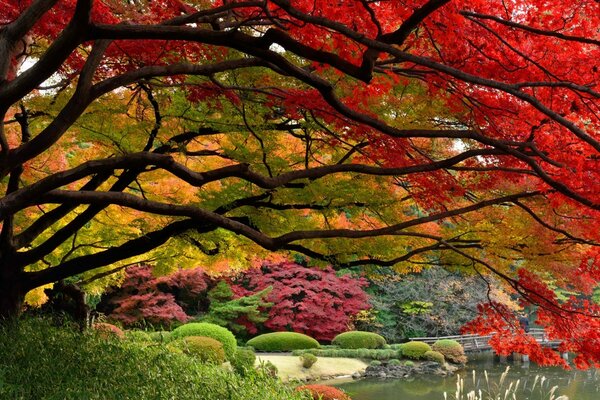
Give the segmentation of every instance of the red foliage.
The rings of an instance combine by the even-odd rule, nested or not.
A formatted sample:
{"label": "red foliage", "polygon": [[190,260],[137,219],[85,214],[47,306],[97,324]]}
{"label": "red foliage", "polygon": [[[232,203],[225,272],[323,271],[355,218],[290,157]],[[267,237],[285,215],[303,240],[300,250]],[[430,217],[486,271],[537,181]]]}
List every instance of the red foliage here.
{"label": "red foliage", "polygon": [[351,400],[351,397],[341,390],[334,387],[323,385],[313,384],[311,385],[306,385],[300,386],[295,390],[302,391],[308,391],[311,393],[313,400]]}
{"label": "red foliage", "polygon": [[111,312],[110,317],[126,325],[135,325],[143,323],[150,323],[154,325],[168,325],[175,321],[185,322],[190,319],[185,310],[192,310],[198,306],[198,298],[208,290],[208,276],[199,268],[184,270],[180,270],[171,275],[157,278],[153,276],[151,266],[145,265],[128,268],[127,276],[120,289],[112,294],[110,302],[118,306]]}
{"label": "red foliage", "polygon": [[351,317],[360,311],[370,308],[367,295],[362,288],[368,285],[365,279],[352,277],[347,275],[338,277],[331,268],[321,269],[304,267],[294,263],[267,264],[261,267],[249,270],[232,280],[232,290],[239,297],[255,293],[271,285],[273,289],[266,299],[274,304],[269,311],[269,317],[263,326],[274,331],[293,331],[303,333],[320,340],[330,341],[339,333],[348,330]]}
{"label": "red foliage", "polygon": [[92,327],[95,331],[97,331],[99,336],[105,339],[112,338],[124,339],[125,335],[123,331],[118,327],[112,324],[108,323],[94,323]]}

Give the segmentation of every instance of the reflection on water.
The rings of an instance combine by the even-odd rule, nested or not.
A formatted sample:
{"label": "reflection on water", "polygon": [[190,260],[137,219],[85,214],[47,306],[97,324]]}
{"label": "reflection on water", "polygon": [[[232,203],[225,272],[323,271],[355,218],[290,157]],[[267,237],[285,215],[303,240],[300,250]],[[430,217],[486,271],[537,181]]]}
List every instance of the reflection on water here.
{"label": "reflection on water", "polygon": [[[507,379],[515,381],[520,378],[522,388],[517,395],[517,400],[547,400],[547,394],[552,386],[559,386],[554,396],[565,395],[571,400],[600,400],[600,376],[597,370],[565,370],[561,368],[541,368],[532,363],[510,363],[510,369]],[[443,394],[446,390],[450,394],[455,392],[457,377],[418,376],[407,380],[363,380],[336,385],[348,392],[354,400],[443,400]],[[475,388],[485,390],[487,386],[484,377],[483,371],[488,370],[490,386],[495,387],[507,365],[495,362],[491,354],[484,354],[470,361],[468,367],[460,373],[465,382],[465,389],[470,390]],[[532,389],[536,375],[542,375],[547,378],[541,390],[538,382],[533,393]],[[473,370],[477,371],[473,382]]]}

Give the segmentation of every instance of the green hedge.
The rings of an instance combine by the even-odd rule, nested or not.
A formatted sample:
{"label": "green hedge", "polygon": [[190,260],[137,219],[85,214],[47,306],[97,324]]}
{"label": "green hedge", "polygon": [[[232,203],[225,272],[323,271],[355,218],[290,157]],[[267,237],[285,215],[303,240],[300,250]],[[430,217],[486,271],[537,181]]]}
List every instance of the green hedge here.
{"label": "green hedge", "polygon": [[460,364],[464,364],[467,362],[467,358],[464,352],[463,346],[458,342],[454,340],[446,339],[440,339],[433,344],[432,349],[439,352],[443,354],[446,360],[452,363]]}
{"label": "green hedge", "polygon": [[424,358],[425,353],[433,349],[426,343],[418,341],[412,341],[403,344],[401,352],[404,357],[412,359],[420,359]]}
{"label": "green hedge", "polygon": [[171,332],[171,339],[178,339],[190,336],[203,336],[212,338],[222,343],[225,354],[228,360],[233,358],[237,347],[237,341],[231,331],[221,326],[209,323],[188,323],[177,328]]}
{"label": "green hedge", "polygon": [[445,361],[444,355],[441,353],[437,351],[428,351],[424,354],[423,358],[426,360],[433,361],[438,363],[441,365],[443,365]]}
{"label": "green hedge", "polygon": [[315,339],[303,334],[292,332],[275,332],[257,336],[248,341],[247,345],[252,347],[259,351],[290,351],[300,349],[305,349],[318,348],[320,345]]}
{"label": "green hedge", "polygon": [[152,342],[153,340],[149,334],[147,332],[139,330],[133,330],[129,331],[125,331],[125,338],[132,341],[139,342]]}
{"label": "green hedge", "polygon": [[162,346],[143,346],[133,342],[99,338],[95,335],[82,334],[73,329],[59,328],[44,320],[26,319],[16,326],[0,328],[0,399],[23,400],[103,400],[108,399],[131,400],[156,400],[171,399],[204,400],[226,399],[233,400],[288,400],[306,400],[311,398],[259,372],[245,378],[219,367],[198,363],[190,357],[171,353]]}
{"label": "green hedge", "polygon": [[256,356],[254,350],[251,348],[242,348],[238,347],[234,357],[230,362],[235,372],[242,375],[246,375],[254,370],[255,360],[256,362]]}
{"label": "green hedge", "polygon": [[338,335],[332,340],[332,344],[344,349],[358,349],[362,348],[369,349],[374,349],[383,348],[386,344],[386,340],[381,336],[375,333],[360,331],[348,331],[350,332],[345,332]]}
{"label": "green hedge", "polygon": [[193,357],[201,361],[202,362],[219,365],[224,363],[225,359],[225,352],[222,343],[210,337],[196,336],[188,336],[174,341],[171,345],[180,348],[184,353]]}
{"label": "green hedge", "polygon": [[333,357],[352,358],[371,359],[383,361],[399,357],[402,355],[399,351],[391,349],[310,349],[306,350],[299,350],[293,351],[292,355],[300,355],[308,353],[312,354],[318,357]]}

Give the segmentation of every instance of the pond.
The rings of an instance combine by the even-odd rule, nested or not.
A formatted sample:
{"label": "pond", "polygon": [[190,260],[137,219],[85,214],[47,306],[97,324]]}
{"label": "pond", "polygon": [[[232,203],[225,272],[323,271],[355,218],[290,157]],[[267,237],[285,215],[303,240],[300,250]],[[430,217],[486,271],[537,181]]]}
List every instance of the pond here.
{"label": "pond", "polygon": [[[560,368],[541,368],[532,363],[503,363],[495,362],[492,354],[484,354],[472,359],[465,370],[460,373],[466,390],[480,389],[485,393],[487,386],[483,371],[487,371],[489,379],[489,386],[493,391],[497,391],[497,385],[503,372],[510,366],[507,378],[507,382],[519,380],[521,389],[517,393],[517,400],[549,400],[548,394],[552,386],[559,386],[554,396],[565,395],[571,400],[600,400],[600,375],[597,370],[580,371],[575,369],[567,370]],[[454,393],[456,389],[457,377],[418,376],[407,380],[364,380],[342,383],[336,385],[350,394],[354,400],[444,400],[444,391],[448,392],[448,399],[454,399]],[[537,375],[546,377],[541,387],[539,377],[532,393],[532,388]],[[472,378],[475,370],[475,379]]]}

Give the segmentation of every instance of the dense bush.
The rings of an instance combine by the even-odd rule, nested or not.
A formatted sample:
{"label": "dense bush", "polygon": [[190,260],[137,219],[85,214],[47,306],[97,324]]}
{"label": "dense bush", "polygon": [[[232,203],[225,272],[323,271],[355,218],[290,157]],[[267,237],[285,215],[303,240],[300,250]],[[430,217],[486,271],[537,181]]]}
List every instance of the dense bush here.
{"label": "dense bush", "polygon": [[168,343],[171,339],[171,332],[167,331],[154,331],[156,332],[152,332],[148,333],[150,339],[156,342],[161,343]]}
{"label": "dense bush", "polygon": [[101,337],[106,339],[111,338],[117,338],[121,339],[125,338],[124,332],[118,327],[112,324],[108,323],[94,323],[92,327],[97,333]]}
{"label": "dense bush", "polygon": [[402,365],[402,362],[398,359],[392,359],[388,361],[388,365],[393,366],[398,366]]}
{"label": "dense bush", "polygon": [[418,341],[413,341],[406,343],[402,346],[402,355],[407,358],[416,359],[421,359],[424,357],[425,353],[433,349],[426,343]]}
{"label": "dense bush", "polygon": [[[249,296],[269,287],[273,288],[265,300],[274,304],[269,311],[269,317],[262,325],[272,331],[290,330],[306,334],[318,340],[331,340],[339,333],[347,330],[352,318],[361,311],[371,307],[363,288],[368,285],[365,279],[346,275],[339,277],[332,268],[323,269],[309,268],[293,263],[281,263],[269,265],[265,264],[260,268],[251,269],[232,280],[232,290],[239,296]],[[245,321],[249,331],[255,330],[261,326]]]}
{"label": "dense bush", "polygon": [[210,337],[198,336],[187,336],[172,343],[172,345],[178,347],[186,354],[194,357],[202,362],[220,365],[225,361],[225,354],[222,343]]}
{"label": "dense bush", "polygon": [[360,331],[351,331],[349,332],[345,332],[338,335],[333,339],[332,344],[336,345],[344,349],[360,349],[358,348],[375,349],[382,348],[387,344],[384,338],[376,333]]}
{"label": "dense bush", "polygon": [[233,358],[230,362],[235,372],[236,372],[242,375],[245,375],[254,370],[256,358],[255,352],[250,348],[242,348],[238,347],[235,354]]}
{"label": "dense bush", "polygon": [[23,400],[106,400],[155,400],[172,399],[205,400],[227,399],[234,400],[256,400],[257,396],[262,400],[305,400],[310,398],[259,372],[248,377],[242,377],[218,367],[198,363],[188,356],[169,353],[163,346],[141,346],[133,342],[101,339],[96,335],[82,334],[74,330],[55,327],[43,320],[23,320],[18,327],[0,327],[0,399]]}
{"label": "dense bush", "polygon": [[304,368],[311,368],[318,360],[318,358],[314,355],[310,353],[305,353],[300,356],[301,361]]}
{"label": "dense bush", "polygon": [[227,360],[233,358],[237,347],[237,342],[234,335],[227,329],[217,325],[208,323],[190,323],[181,326],[172,331],[171,336],[172,339],[177,339],[189,336],[201,336],[210,337],[222,343]]}
{"label": "dense bush", "polygon": [[121,287],[109,291],[99,306],[100,311],[109,314],[110,318],[114,319],[127,326],[143,326],[148,325],[169,327],[174,322],[185,322],[189,320],[189,314],[194,314],[208,308],[206,293],[208,289],[209,277],[199,268],[194,269],[180,270],[171,275],[157,278],[152,273],[152,267],[148,265],[139,265],[127,269],[127,274]]}
{"label": "dense bush", "polygon": [[291,353],[294,355],[300,355],[309,353],[319,357],[334,357],[351,358],[374,359],[382,361],[402,356],[399,351],[391,349],[308,349],[306,350],[296,350]]}
{"label": "dense bush", "polygon": [[428,351],[424,354],[423,358],[426,360],[437,362],[438,364],[443,365],[445,361],[444,355],[441,353],[437,351]]}
{"label": "dense bush", "polygon": [[154,340],[151,337],[147,332],[138,330],[133,330],[131,331],[126,331],[125,334],[125,338],[132,341],[139,342],[150,342]]}
{"label": "dense bush", "polygon": [[467,362],[467,358],[464,352],[463,346],[458,342],[454,340],[446,339],[442,339],[437,341],[433,344],[432,349],[439,352],[444,355],[446,360],[452,363],[460,364],[464,364]]}
{"label": "dense bush", "polygon": [[299,391],[308,391],[312,396],[312,400],[352,400],[349,396],[341,390],[337,388],[329,386],[323,385],[314,384],[308,385],[301,386],[296,389]]}
{"label": "dense bush", "polygon": [[251,346],[260,351],[290,351],[298,349],[303,349],[318,348],[319,344],[316,340],[306,335],[294,332],[274,332],[257,336],[248,341],[246,345]]}

